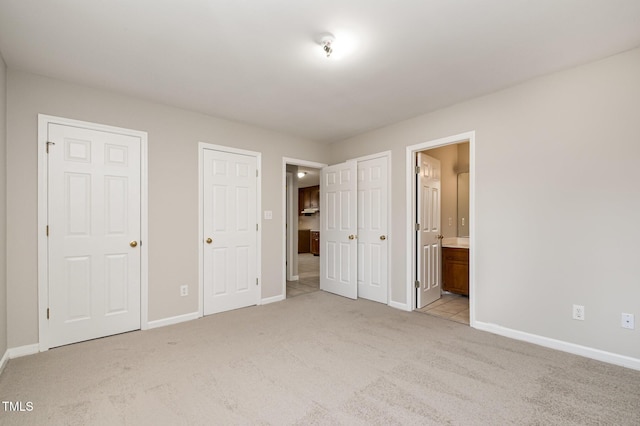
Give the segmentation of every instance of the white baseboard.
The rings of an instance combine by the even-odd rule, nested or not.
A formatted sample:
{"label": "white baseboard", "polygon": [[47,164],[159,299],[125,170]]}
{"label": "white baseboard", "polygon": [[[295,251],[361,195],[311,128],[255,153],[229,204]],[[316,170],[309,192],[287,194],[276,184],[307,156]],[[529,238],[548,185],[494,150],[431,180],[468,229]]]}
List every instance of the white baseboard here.
{"label": "white baseboard", "polygon": [[286,299],[286,296],[282,295],[277,295],[279,296],[268,297],[270,298],[265,298],[261,300],[261,305],[269,304],[270,303],[278,302]]}
{"label": "white baseboard", "polygon": [[1,375],[9,359],[9,352],[7,349],[4,354],[0,360],[0,375]]}
{"label": "white baseboard", "polygon": [[289,281],[298,281],[299,279],[299,275],[294,275],[294,277],[293,275]]}
{"label": "white baseboard", "polygon": [[193,312],[191,313],[185,314],[153,321],[148,321],[148,329],[152,329],[167,326],[184,322],[194,320],[200,317],[199,312]]}
{"label": "white baseboard", "polygon": [[616,365],[636,370],[640,370],[640,359],[630,357],[576,344],[571,343],[511,329],[494,324],[475,321],[474,327],[477,329],[510,338],[527,342],[573,354]]}
{"label": "white baseboard", "polygon": [[405,311],[411,311],[413,310],[409,308],[408,304],[391,301],[389,301],[388,306],[393,307],[391,308],[399,309]]}
{"label": "white baseboard", "polygon": [[31,355],[35,354],[40,352],[39,348],[39,344],[32,344],[14,348],[8,348],[5,352],[3,356],[0,360],[0,373],[1,375],[9,359],[12,359],[24,356]]}
{"label": "white baseboard", "polygon": [[9,359],[12,359],[24,356],[32,355],[40,352],[39,344],[37,342],[36,344],[26,345],[18,347],[13,348],[9,348],[7,351],[9,355]]}

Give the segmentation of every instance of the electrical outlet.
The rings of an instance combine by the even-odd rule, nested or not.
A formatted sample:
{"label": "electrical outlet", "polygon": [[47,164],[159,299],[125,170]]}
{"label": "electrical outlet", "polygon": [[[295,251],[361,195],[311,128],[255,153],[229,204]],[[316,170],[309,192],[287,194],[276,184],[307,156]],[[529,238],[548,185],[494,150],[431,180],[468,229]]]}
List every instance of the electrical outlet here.
{"label": "electrical outlet", "polygon": [[188,296],[188,285],[183,285],[181,286],[180,287],[180,296]]}
{"label": "electrical outlet", "polygon": [[573,305],[573,319],[578,320],[584,320],[585,318],[585,307],[581,305]]}
{"label": "electrical outlet", "polygon": [[634,315],[632,314],[626,313],[622,313],[621,316],[621,324],[622,328],[630,329],[634,329],[635,328],[634,323]]}

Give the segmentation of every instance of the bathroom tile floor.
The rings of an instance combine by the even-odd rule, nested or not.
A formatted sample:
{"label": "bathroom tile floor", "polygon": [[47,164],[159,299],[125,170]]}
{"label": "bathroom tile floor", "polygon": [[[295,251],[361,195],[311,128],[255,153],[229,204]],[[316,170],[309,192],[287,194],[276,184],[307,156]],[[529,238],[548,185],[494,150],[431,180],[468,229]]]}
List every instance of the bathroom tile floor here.
{"label": "bathroom tile floor", "polygon": [[469,325],[470,324],[469,315],[469,297],[450,293],[443,293],[440,299],[416,311],[419,312],[451,320],[457,322]]}

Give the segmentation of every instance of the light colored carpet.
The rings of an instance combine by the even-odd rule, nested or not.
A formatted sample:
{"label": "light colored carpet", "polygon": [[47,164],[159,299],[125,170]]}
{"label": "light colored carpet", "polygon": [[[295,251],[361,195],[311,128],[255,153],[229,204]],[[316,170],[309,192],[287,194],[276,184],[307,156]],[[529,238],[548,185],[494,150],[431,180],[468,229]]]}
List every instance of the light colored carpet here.
{"label": "light colored carpet", "polygon": [[4,401],[33,401],[34,411],[20,413],[0,411],[1,425],[103,425],[342,424],[349,425],[390,424],[519,424],[591,424],[640,425],[640,372],[626,369],[474,330],[467,326],[428,315],[404,312],[364,300],[353,301],[319,291],[265,306],[247,308],[150,331],[129,333],[54,349],[47,352],[10,361],[0,379],[0,399]]}

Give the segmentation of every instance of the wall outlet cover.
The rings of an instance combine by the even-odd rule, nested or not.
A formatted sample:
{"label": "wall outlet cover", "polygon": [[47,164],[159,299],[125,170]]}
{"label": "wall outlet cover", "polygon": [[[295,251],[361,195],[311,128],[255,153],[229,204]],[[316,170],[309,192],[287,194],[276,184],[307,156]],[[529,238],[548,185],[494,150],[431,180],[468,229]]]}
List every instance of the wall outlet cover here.
{"label": "wall outlet cover", "polygon": [[635,328],[634,319],[634,314],[625,313],[621,313],[621,324],[622,328],[630,329],[634,329]]}
{"label": "wall outlet cover", "polygon": [[573,305],[573,319],[578,320],[584,320],[585,318],[585,307],[582,305]]}

